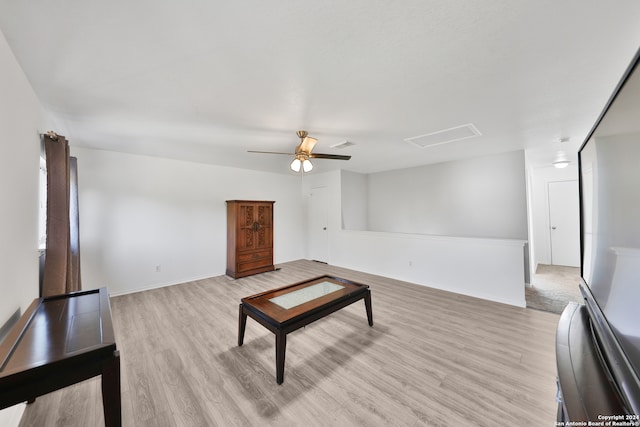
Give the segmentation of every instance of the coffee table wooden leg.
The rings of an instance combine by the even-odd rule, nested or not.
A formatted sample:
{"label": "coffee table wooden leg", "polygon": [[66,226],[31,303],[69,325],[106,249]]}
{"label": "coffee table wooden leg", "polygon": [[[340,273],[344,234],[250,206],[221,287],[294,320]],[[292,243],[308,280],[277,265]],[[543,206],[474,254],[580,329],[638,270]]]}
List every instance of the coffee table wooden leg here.
{"label": "coffee table wooden leg", "polygon": [[282,384],[284,375],[285,356],[286,346],[286,333],[279,331],[276,334],[276,376],[277,384]]}
{"label": "coffee table wooden leg", "polygon": [[239,306],[239,319],[238,340],[238,346],[242,346],[243,344],[244,337],[245,331],[246,326],[247,316],[244,312],[242,303]]}
{"label": "coffee table wooden leg", "polygon": [[372,309],[371,298],[371,294],[369,290],[368,289],[364,299],[365,301],[365,305],[368,321],[369,326],[373,326]]}
{"label": "coffee table wooden leg", "polygon": [[119,352],[116,350],[112,359],[104,363],[102,370],[102,393],[104,418],[106,427],[119,427],[122,425],[121,412],[121,391],[120,368],[120,361]]}

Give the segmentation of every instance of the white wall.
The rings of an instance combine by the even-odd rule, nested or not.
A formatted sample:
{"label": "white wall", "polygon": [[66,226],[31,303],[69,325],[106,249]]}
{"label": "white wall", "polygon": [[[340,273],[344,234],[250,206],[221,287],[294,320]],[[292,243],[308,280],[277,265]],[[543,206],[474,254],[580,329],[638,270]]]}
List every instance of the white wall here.
{"label": "white wall", "polygon": [[[31,87],[11,51],[2,32],[0,32],[0,66],[2,73],[0,80],[0,127],[2,134],[0,145],[3,152],[0,156],[0,196],[2,200],[0,211],[0,271],[2,275],[0,282],[0,325],[4,324],[17,309],[25,310],[33,299],[38,297],[38,213],[40,133],[46,131],[49,123],[45,114]],[[24,405],[19,405],[0,412],[0,425],[7,426],[15,424]]]}
{"label": "white wall", "polygon": [[466,295],[522,307],[526,305],[524,291],[525,283],[523,254],[525,241],[512,239],[487,239],[395,233],[343,231],[336,235],[330,263],[354,269]]}
{"label": "white wall", "polygon": [[304,239],[305,215],[304,205],[300,193],[300,177],[158,158],[73,147],[72,152],[78,159],[82,280],[84,289],[107,286],[111,295],[119,294],[224,274],[226,267],[226,199],[274,200],[274,258],[277,263],[303,258],[306,243]]}
{"label": "white wall", "polygon": [[480,237],[518,239],[527,240],[526,182],[524,152],[520,150],[501,154],[429,165],[413,168],[369,174],[369,229],[375,231],[470,237]]}
{"label": "white wall", "polygon": [[342,171],[341,176],[342,225],[342,228],[349,230],[368,230],[368,175],[347,171]]}
{"label": "white wall", "polygon": [[39,102],[6,42],[4,35],[0,32],[0,64],[2,64],[2,77],[0,81],[0,128],[2,132],[0,143],[3,153],[0,157],[0,194],[2,198],[2,206],[0,210],[0,269],[2,276],[0,283],[0,326],[19,308],[25,309],[38,294],[38,207],[39,183],[40,133],[44,131],[49,123]]}
{"label": "white wall", "polygon": [[326,187],[328,192],[329,242],[329,264],[359,270],[444,290],[523,307],[525,306],[524,286],[525,282],[524,249],[525,241],[520,239],[500,239],[433,236],[411,233],[395,233],[345,230],[341,229],[341,175],[339,171],[305,176],[304,191],[307,197],[312,188]]}

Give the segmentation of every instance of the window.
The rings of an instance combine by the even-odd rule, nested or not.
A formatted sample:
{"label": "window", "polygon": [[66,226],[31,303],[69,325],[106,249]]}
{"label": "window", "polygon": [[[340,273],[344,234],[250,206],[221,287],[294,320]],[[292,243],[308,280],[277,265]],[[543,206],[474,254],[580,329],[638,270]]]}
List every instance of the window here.
{"label": "window", "polygon": [[47,180],[46,163],[44,149],[44,145],[41,150],[39,172],[39,196],[38,239],[38,249],[43,250],[46,246],[46,226],[47,194]]}

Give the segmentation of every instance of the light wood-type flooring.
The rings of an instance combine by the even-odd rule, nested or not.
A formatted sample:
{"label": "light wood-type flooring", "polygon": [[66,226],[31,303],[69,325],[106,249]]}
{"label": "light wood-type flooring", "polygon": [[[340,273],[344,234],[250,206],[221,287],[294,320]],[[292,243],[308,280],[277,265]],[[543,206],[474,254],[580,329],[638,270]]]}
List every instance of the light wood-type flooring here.
{"label": "light wood-type flooring", "polygon": [[[122,363],[123,426],[363,426],[552,426],[555,419],[555,330],[559,315],[509,306],[305,260],[281,264],[281,270],[235,280],[223,276],[111,298],[115,330]],[[363,300],[288,335],[284,381],[279,387],[275,380],[275,335],[249,318],[243,347],[237,347],[238,305],[242,297],[323,274],[328,273],[371,285],[374,327],[368,327]],[[20,426],[47,426],[82,427],[103,425],[99,379],[93,379],[41,397],[27,407]]]}

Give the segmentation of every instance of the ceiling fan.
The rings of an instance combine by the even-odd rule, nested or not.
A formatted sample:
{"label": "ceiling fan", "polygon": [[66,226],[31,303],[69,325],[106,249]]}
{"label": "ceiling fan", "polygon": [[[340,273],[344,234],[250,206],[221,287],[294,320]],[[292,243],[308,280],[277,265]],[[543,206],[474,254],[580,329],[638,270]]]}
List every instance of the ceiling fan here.
{"label": "ceiling fan", "polygon": [[309,172],[314,168],[309,158],[324,159],[345,160],[349,160],[352,156],[315,153],[311,152],[318,141],[314,138],[308,136],[308,132],[300,129],[297,134],[301,142],[296,148],[294,153],[273,152],[263,151],[257,151],[249,150],[248,152],[254,153],[271,154],[278,154],[294,156],[294,158],[290,166],[294,172],[299,172],[302,167],[303,172]]}

